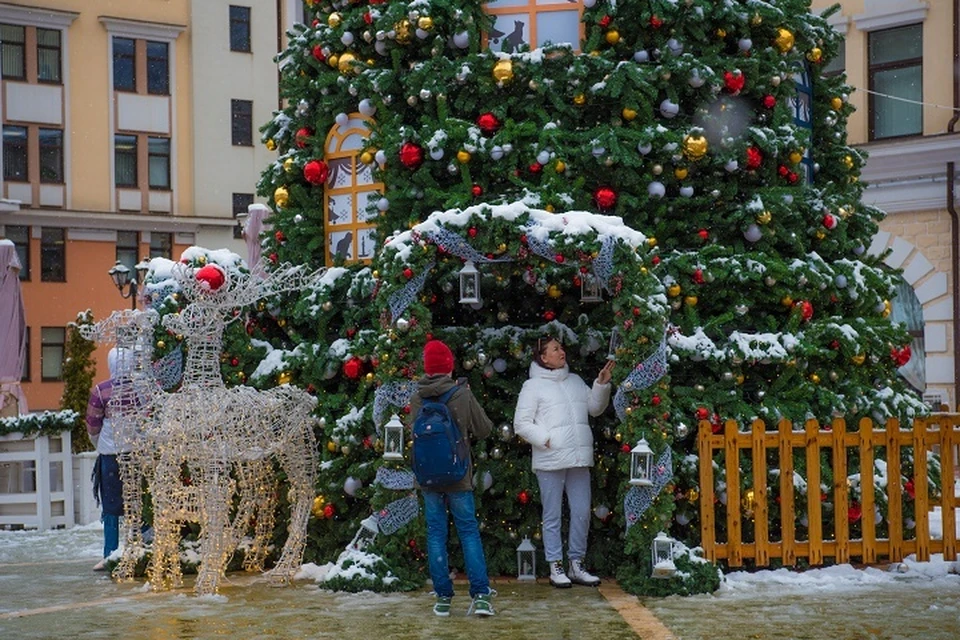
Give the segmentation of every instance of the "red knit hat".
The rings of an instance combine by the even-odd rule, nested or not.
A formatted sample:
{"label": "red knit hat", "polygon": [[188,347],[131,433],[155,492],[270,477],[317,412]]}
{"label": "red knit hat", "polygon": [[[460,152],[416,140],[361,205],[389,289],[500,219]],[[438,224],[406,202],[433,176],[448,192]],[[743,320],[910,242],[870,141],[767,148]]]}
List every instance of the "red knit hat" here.
{"label": "red knit hat", "polygon": [[454,358],[453,354],[446,344],[439,340],[431,340],[425,345],[423,353],[424,370],[427,375],[444,374],[448,374],[452,373],[454,366]]}

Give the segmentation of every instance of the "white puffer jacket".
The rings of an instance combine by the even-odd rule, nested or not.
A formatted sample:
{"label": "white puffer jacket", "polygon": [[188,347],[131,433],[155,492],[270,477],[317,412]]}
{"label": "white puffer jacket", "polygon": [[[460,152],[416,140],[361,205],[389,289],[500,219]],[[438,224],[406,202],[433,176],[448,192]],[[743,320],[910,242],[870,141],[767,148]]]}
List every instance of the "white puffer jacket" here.
{"label": "white puffer jacket", "polygon": [[557,369],[547,369],[534,362],[530,366],[530,378],[524,384],[520,393],[514,417],[514,429],[516,434],[532,445],[532,470],[557,470],[578,467],[590,467],[594,465],[593,437],[588,421],[588,416],[599,416],[608,406],[611,389],[610,384],[600,384],[595,381],[591,389],[577,374],[571,374],[567,366]]}

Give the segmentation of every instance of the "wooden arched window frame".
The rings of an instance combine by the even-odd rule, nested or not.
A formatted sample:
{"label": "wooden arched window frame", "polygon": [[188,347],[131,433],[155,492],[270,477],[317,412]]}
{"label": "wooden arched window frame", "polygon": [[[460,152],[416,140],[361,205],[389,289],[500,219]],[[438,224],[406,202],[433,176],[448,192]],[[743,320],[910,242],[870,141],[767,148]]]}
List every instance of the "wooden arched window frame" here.
{"label": "wooden arched window frame", "polygon": [[346,263],[360,262],[369,263],[374,254],[376,221],[378,213],[376,205],[383,191],[383,184],[374,180],[373,165],[361,162],[360,153],[363,147],[363,139],[369,134],[368,119],[356,112],[343,126],[337,124],[328,133],[325,144],[325,161],[329,167],[330,173],[324,192],[324,211],[325,255],[327,264],[333,264],[336,257],[340,255]]}
{"label": "wooden arched window frame", "polygon": [[484,36],[484,47],[492,51],[509,53],[517,51],[520,45],[528,45],[531,50],[542,46],[548,41],[553,43],[570,42],[578,51],[583,37],[581,21],[582,3],[578,0],[495,0],[485,4],[484,8],[486,12],[494,17],[495,21],[491,31]]}

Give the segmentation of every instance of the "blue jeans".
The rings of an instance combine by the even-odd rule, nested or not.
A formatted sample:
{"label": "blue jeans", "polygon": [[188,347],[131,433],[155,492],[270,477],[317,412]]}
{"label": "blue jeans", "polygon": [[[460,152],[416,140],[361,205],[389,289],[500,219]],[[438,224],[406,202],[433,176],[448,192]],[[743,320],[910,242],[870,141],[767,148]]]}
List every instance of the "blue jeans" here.
{"label": "blue jeans", "polygon": [[462,547],[470,589],[470,595],[486,594],[490,591],[484,552],[481,542],[475,510],[474,495],[472,491],[452,492],[425,492],[423,492],[427,530],[427,548],[429,569],[435,592],[439,597],[452,597],[454,593],[449,571],[447,548],[448,532],[448,509],[453,518]]}
{"label": "blue jeans", "polygon": [[119,516],[104,513],[101,518],[104,526],[104,550],[103,557],[106,558],[118,548],[119,544]]}

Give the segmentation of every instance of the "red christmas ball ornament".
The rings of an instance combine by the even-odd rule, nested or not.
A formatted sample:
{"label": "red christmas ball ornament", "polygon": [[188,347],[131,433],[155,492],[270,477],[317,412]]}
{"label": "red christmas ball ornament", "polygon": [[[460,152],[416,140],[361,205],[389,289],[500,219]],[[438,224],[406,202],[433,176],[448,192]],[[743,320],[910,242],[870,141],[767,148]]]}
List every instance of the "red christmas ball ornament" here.
{"label": "red christmas ball ornament", "polygon": [[621,445],[621,452],[627,454],[631,452],[631,448],[629,444],[625,443]]}
{"label": "red christmas ball ornament", "polygon": [[822,221],[823,226],[829,229],[835,229],[838,223],[836,217],[831,214],[824,214]]}
{"label": "red christmas ball ornament", "polygon": [[278,263],[279,258],[277,253],[273,252],[269,254],[268,258],[270,262],[274,264]]}
{"label": "red christmas ball ornament", "polygon": [[745,82],[745,77],[738,69],[733,71],[725,71],[723,75],[724,81],[724,87],[727,92],[736,95],[744,88]]}
{"label": "red christmas ball ornament", "polygon": [[608,187],[599,187],[594,193],[594,200],[598,208],[605,210],[612,209],[616,205],[618,196],[616,191]]}
{"label": "red christmas ball ornament", "polygon": [[312,54],[315,59],[320,62],[325,62],[326,56],[323,51],[322,45],[316,44],[312,50]]}
{"label": "red christmas ball ornament", "polygon": [[353,357],[343,363],[343,371],[346,376],[351,379],[358,379],[362,370],[362,361],[357,357]]}
{"label": "red christmas ball ornament", "polygon": [[405,278],[409,280],[413,277],[414,273],[412,269],[408,267],[407,267],[402,272]]}
{"label": "red christmas ball ornament", "polygon": [[572,284],[576,287],[580,287],[582,283],[581,278],[578,276],[574,276],[572,280]]}
{"label": "red christmas ball ornament", "polygon": [[474,197],[478,197],[482,195],[483,191],[482,187],[478,185],[473,185],[471,189],[471,192]]}
{"label": "red christmas ball ornament", "polygon": [[705,241],[709,239],[709,231],[706,229],[700,229],[698,232],[698,237],[699,235],[700,239]]}
{"label": "red christmas ball ornament", "polygon": [[652,15],[649,21],[650,26],[655,29],[659,29],[663,25],[663,21],[656,15]]}
{"label": "red christmas ball ornament", "polygon": [[860,504],[854,501],[850,503],[850,505],[848,508],[848,520],[851,524],[857,521],[862,517],[862,509]]}
{"label": "red christmas ball ornament", "polygon": [[474,238],[476,237],[478,233],[478,229],[475,227],[471,227],[468,229],[468,233],[469,237]]}
{"label": "red christmas ball ornament", "polygon": [[406,142],[401,146],[399,154],[401,164],[407,168],[413,170],[419,167],[422,163],[424,159],[424,151],[422,147],[414,143]]}
{"label": "red christmas ball ornament", "polygon": [[331,504],[326,504],[323,509],[323,513],[325,518],[332,518],[335,514],[335,507]]}
{"label": "red christmas ball ornament", "polygon": [[283,231],[282,230],[278,230],[275,234],[275,240],[279,243],[284,243],[286,239],[286,237]]}
{"label": "red christmas ball ornament", "polygon": [[234,367],[238,366],[239,362],[239,360],[238,359],[234,357],[235,358],[231,358],[230,362],[231,366],[235,366]]}
{"label": "red christmas ball ornament", "polygon": [[555,319],[555,312],[551,310],[546,310],[543,314],[544,319],[549,322]]}
{"label": "red christmas ball ornament", "polygon": [[521,243],[526,244],[527,242],[527,237],[525,234],[521,234],[520,238],[519,238]]}
{"label": "red christmas ball ornament", "polygon": [[835,340],[834,340],[829,344],[830,348],[835,350],[839,349],[840,345],[839,341]]}
{"label": "red christmas ball ornament", "polygon": [[709,411],[704,407],[699,407],[695,413],[697,420],[706,420],[709,416]]}
{"label": "red christmas ball ornament", "polygon": [[602,28],[606,29],[611,24],[612,20],[611,15],[605,15],[598,21],[598,25]]}
{"label": "red christmas ball ornament", "polygon": [[489,112],[487,112],[479,116],[475,122],[485,136],[492,136],[500,128],[501,124],[495,115]]}
{"label": "red christmas ball ornament", "polygon": [[203,290],[212,292],[218,290],[225,282],[225,273],[221,267],[213,264],[207,264],[196,272],[195,279]]}
{"label": "red christmas ball ornament", "polygon": [[797,173],[790,171],[787,176],[787,180],[790,184],[794,184],[798,181],[799,177]]}
{"label": "red christmas ball ornament", "polygon": [[746,153],[746,166],[748,170],[755,170],[761,166],[763,159],[763,153],[759,148],[752,146],[747,148]]}
{"label": "red christmas ball ornament", "polygon": [[417,547],[417,540],[412,538],[408,540],[408,547],[412,549],[416,549]]}
{"label": "red christmas ball ornament", "polygon": [[693,282],[697,284],[704,284],[704,279],[702,269],[697,268],[694,272],[692,276]]}
{"label": "red christmas ball ornament", "polygon": [[659,395],[655,394],[654,394],[651,399],[651,403],[655,406],[659,406],[661,402],[661,399]]}
{"label": "red christmas ball ornament", "polygon": [[529,165],[529,171],[534,174],[539,174],[542,170],[543,166],[539,162],[535,162]]}
{"label": "red christmas ball ornament", "polygon": [[800,309],[801,316],[804,321],[809,321],[813,317],[814,313],[814,308],[811,302],[807,301],[801,301],[796,304]]}
{"label": "red christmas ball ornament", "polygon": [[305,164],[303,171],[304,178],[312,185],[322,185],[327,181],[329,174],[329,169],[327,164],[321,160],[311,160]]}
{"label": "red christmas ball ornament", "polygon": [[347,337],[349,338],[353,338],[356,333],[356,328],[351,327],[346,330]]}
{"label": "red christmas ball ornament", "polygon": [[363,18],[364,22],[368,25],[372,24],[373,20],[373,15],[369,12],[365,12],[363,16]]}
{"label": "red christmas ball ornament", "polygon": [[782,177],[786,177],[789,173],[789,169],[784,165],[779,165],[777,170],[779,175]]}
{"label": "red christmas ball ornament", "polygon": [[911,499],[915,499],[915,488],[913,479],[908,479],[904,485],[904,489],[907,494]]}
{"label": "red christmas ball ornament", "polygon": [[313,136],[313,132],[310,128],[306,127],[301,127],[295,134],[294,138],[296,146],[301,149],[306,147],[310,138]]}
{"label": "red christmas ball ornament", "polygon": [[562,265],[565,261],[565,257],[561,254],[556,254],[554,258],[557,263]]}
{"label": "red christmas ball ornament", "polygon": [[519,492],[517,497],[519,502],[524,505],[528,504],[530,499],[530,495],[525,489]]}
{"label": "red christmas ball ornament", "polygon": [[640,308],[638,307],[633,307],[632,310],[633,315],[635,316],[639,316],[641,312]]}
{"label": "red christmas ball ornament", "polygon": [[660,264],[661,260],[658,256],[653,256],[651,259],[651,263],[655,266]]}
{"label": "red christmas ball ornament", "polygon": [[773,109],[776,105],[777,102],[776,97],[770,94],[768,94],[763,97],[762,102],[763,106],[768,109]]}

